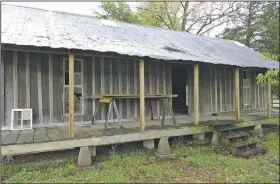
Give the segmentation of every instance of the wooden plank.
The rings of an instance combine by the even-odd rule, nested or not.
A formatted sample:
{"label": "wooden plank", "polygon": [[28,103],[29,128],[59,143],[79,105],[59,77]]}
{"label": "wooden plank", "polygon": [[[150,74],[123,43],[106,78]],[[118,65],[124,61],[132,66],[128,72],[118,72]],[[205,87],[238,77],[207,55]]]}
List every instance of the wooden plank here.
{"label": "wooden plank", "polygon": [[217,67],[215,67],[215,81],[214,86],[215,84],[214,88],[215,86],[215,112],[218,112],[218,101],[217,88],[217,84],[218,86],[217,81]]}
{"label": "wooden plank", "polygon": [[73,138],[74,136],[74,55],[71,53],[69,53],[69,137]]}
{"label": "wooden plank", "polygon": [[[129,94],[130,94],[130,74],[129,76],[130,72],[130,62],[128,59],[126,62],[126,85],[127,83],[126,88],[126,93]],[[126,108],[127,112],[127,118],[130,118],[131,114],[130,109],[131,109],[130,104],[130,99],[128,99],[126,100],[127,106],[127,110]]]}
{"label": "wooden plank", "polygon": [[[104,82],[105,84],[104,75],[104,59],[102,56],[100,59],[100,66],[101,82],[101,87],[100,85],[101,94],[104,94],[105,90],[105,86]],[[101,119],[105,119],[105,106],[102,102],[101,107]]]}
{"label": "wooden plank", "polygon": [[[95,79],[96,81],[95,77],[96,79],[95,75],[96,71],[95,73],[95,56],[92,56],[92,94],[95,94]],[[92,100],[93,111],[92,112],[94,115],[95,109],[96,100]]]}
{"label": "wooden plank", "polygon": [[30,53],[30,81],[32,81],[30,84],[30,102],[31,106],[33,113],[32,111],[33,117],[33,124],[39,124],[39,115],[38,98],[38,84],[37,80],[38,80],[37,74],[38,72],[37,65],[38,57],[38,53]]}
{"label": "wooden plank", "polygon": [[25,55],[26,56],[24,52],[17,52],[17,84],[19,90],[18,91],[18,108],[25,108],[26,106],[26,90],[23,89],[26,89],[26,59]]}
{"label": "wooden plank", "polygon": [[139,80],[140,86],[139,84],[140,94],[140,108],[139,106],[140,112],[139,111],[140,120],[140,130],[143,131],[145,130],[145,105],[144,94],[145,90],[144,75],[144,60],[142,59],[140,60],[139,61]]}
{"label": "wooden plank", "polygon": [[255,70],[254,75],[254,89],[255,93],[254,94],[255,100],[254,101],[255,105],[255,109],[258,109],[257,102],[257,83],[256,76],[257,78],[257,73]]}
{"label": "wooden plank", "polygon": [[1,131],[1,143],[3,143],[3,142],[6,138],[11,132],[11,130],[6,130],[8,131]]}
{"label": "wooden plank", "polygon": [[49,113],[50,119],[50,123],[53,123],[53,104],[54,106],[53,101],[53,59],[52,54],[48,54],[49,60],[49,106],[50,110],[49,111],[50,115]]}
{"label": "wooden plank", "polygon": [[213,90],[213,80],[214,82],[213,77],[213,67],[210,67],[210,75],[209,79],[210,91],[210,112],[213,112],[213,92],[212,94]]}
{"label": "wooden plank", "polygon": [[[69,132],[68,127],[64,126],[60,127],[62,126],[58,127],[57,126],[58,131],[59,131],[63,138],[64,139],[68,139],[72,137],[69,137]],[[75,139],[77,135],[75,133]],[[73,127],[75,127],[74,129],[75,131],[76,126]]]}
{"label": "wooden plank", "polygon": [[[138,90],[137,85],[138,87],[137,74],[137,63],[134,59],[133,63],[133,67],[134,73],[133,71],[134,77],[133,75],[134,89],[134,93],[138,94],[139,93]],[[134,117],[137,117],[137,108],[138,110],[137,106],[138,108],[137,104],[137,100],[135,100],[134,106],[135,104],[134,111]]]}
{"label": "wooden plank", "polygon": [[42,97],[42,84],[41,69],[41,56],[37,61],[37,74],[38,90],[38,100],[39,116],[39,124],[43,123],[43,112]]}
{"label": "wooden plank", "polygon": [[163,64],[163,78],[162,76],[163,84],[163,94],[166,94],[166,66],[167,65]]}
{"label": "wooden plank", "polygon": [[220,73],[219,76],[219,91],[220,97],[219,106],[220,108],[219,109],[221,113],[223,110],[223,105],[222,101],[223,103],[222,98],[223,98],[222,93],[222,86],[223,88],[222,81],[222,68],[220,68],[219,73]]}
{"label": "wooden plank", "polygon": [[81,139],[85,138],[92,137],[92,136],[82,129],[81,128],[80,126],[75,126],[75,139]]}
{"label": "wooden plank", "polygon": [[[159,64],[158,63],[154,66],[156,66],[156,94],[159,94],[160,92],[160,85],[159,87],[160,83],[159,85],[160,78],[159,77],[160,73],[159,68]],[[160,105],[159,101],[156,102],[157,108],[157,114],[159,120],[160,118]]]}
{"label": "wooden plank", "polygon": [[30,65],[29,52],[27,52],[26,55],[26,108],[30,108],[31,107],[30,96]]}
{"label": "wooden plank", "polygon": [[235,103],[236,119],[238,121],[240,121],[240,96],[239,87],[240,89],[239,82],[239,68],[235,68]]}
{"label": "wooden plank", "polygon": [[231,98],[232,100],[231,95],[232,95],[231,88],[232,88],[231,81],[231,68],[227,68],[228,82],[227,92],[228,94],[227,93],[228,107],[228,111],[232,111],[231,102],[232,104]]}
{"label": "wooden plank", "polygon": [[[59,141],[64,139],[63,135],[62,135],[57,127],[53,128],[46,128],[48,136],[51,142],[52,141]],[[69,136],[71,136],[70,134]]]}
{"label": "wooden plank", "polygon": [[[119,94],[122,94],[122,65],[121,60],[118,60],[118,79],[119,83],[118,86]],[[123,103],[122,100],[119,100],[119,112],[121,117],[123,117],[122,104]]]}
{"label": "wooden plank", "polygon": [[51,142],[36,144],[18,145],[4,146],[1,147],[1,154],[5,156],[8,155],[12,155],[29,154],[31,153],[42,152],[60,150],[71,149],[75,147],[92,146],[96,146],[116,144],[146,140],[153,139],[158,139],[164,137],[171,137],[187,135],[191,135],[195,133],[205,133],[211,131],[210,127],[203,127],[198,129],[197,127],[185,127],[178,129],[171,129],[162,131],[154,130],[142,132],[138,132],[130,134],[124,134],[108,136],[103,136],[92,138],[67,140]]}
{"label": "wooden plank", "polygon": [[233,97],[232,101],[232,105],[234,105],[232,107],[234,112],[235,108],[235,86],[234,88],[235,84],[235,68],[232,68],[232,80],[233,92],[232,99]]}
{"label": "wooden plank", "polygon": [[267,106],[268,114],[268,118],[271,118],[271,86],[270,81],[267,85]]}
{"label": "wooden plank", "polygon": [[96,136],[94,137],[99,136],[103,135],[103,130],[99,130],[95,128],[97,127],[90,125],[92,126],[84,126],[80,127],[81,129],[91,136]]}
{"label": "wooden plank", "polygon": [[27,130],[22,130],[19,135],[18,140],[17,138],[16,144],[32,143],[34,138],[34,129],[29,129]]}
{"label": "wooden plank", "polygon": [[45,128],[38,128],[34,129],[34,143],[49,142],[50,140],[48,136],[47,129]]}
{"label": "wooden plank", "polygon": [[64,115],[63,108],[63,101],[65,97],[63,95],[64,81],[63,58],[61,57],[67,57],[67,54],[66,56],[58,55],[53,55],[53,97],[53,123],[59,122],[63,122],[63,113]]}
{"label": "wooden plank", "polygon": [[13,92],[14,98],[14,108],[18,108],[18,82],[17,67],[17,51],[13,51],[13,86],[14,92],[13,90],[14,94]]}
{"label": "wooden plank", "polygon": [[223,72],[224,70],[224,78],[223,76],[224,82],[224,91],[223,89],[224,96],[223,100],[224,106],[224,111],[227,111],[228,109],[227,105],[228,107],[228,102],[226,97],[228,96],[227,91],[228,87],[227,89],[227,75],[226,68],[225,66]]}
{"label": "wooden plank", "polygon": [[[112,58],[109,58],[109,94],[113,94],[113,69]],[[113,115],[115,114],[111,113],[110,118],[112,121],[113,119]]]}
{"label": "wooden plank", "polygon": [[[50,110],[51,112],[50,105],[50,92],[49,85],[50,87],[49,76],[49,55],[44,53],[42,54],[41,55],[41,85],[42,103],[42,116],[43,124],[48,124],[53,121],[50,121]],[[52,89],[53,91],[53,88]],[[52,107],[53,109],[53,106]]]}
{"label": "wooden plank", "polygon": [[21,131],[22,130],[14,130],[10,132],[10,133],[2,143],[2,145],[15,144],[15,142],[16,142]]}
{"label": "wooden plank", "polygon": [[[0,120],[1,126],[5,126],[5,88],[4,90],[5,86],[5,81],[4,79],[5,75],[5,71],[4,67],[5,69],[4,58],[4,53],[5,52],[1,51],[0,69]],[[2,139],[3,141],[3,138]]]}
{"label": "wooden plank", "polygon": [[[94,75],[94,73],[92,73],[92,57],[86,57],[88,56],[84,57],[83,68],[83,94],[88,94],[92,93],[92,75]],[[92,110],[93,106],[92,105],[92,101],[95,101],[91,99],[82,99],[84,102],[84,121],[91,121],[92,119]]]}
{"label": "wooden plank", "polygon": [[200,65],[196,64],[194,66],[194,124],[197,125],[198,125],[199,111],[199,66]]}
{"label": "wooden plank", "polygon": [[257,106],[259,110],[260,108],[260,87],[261,86],[257,85]]}

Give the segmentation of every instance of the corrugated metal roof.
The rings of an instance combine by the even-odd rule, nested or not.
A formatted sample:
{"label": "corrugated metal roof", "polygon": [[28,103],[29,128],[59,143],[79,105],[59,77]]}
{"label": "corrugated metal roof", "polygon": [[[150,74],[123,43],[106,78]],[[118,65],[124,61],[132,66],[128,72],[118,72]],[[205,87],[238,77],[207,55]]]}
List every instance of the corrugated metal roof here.
{"label": "corrugated metal roof", "polygon": [[167,60],[182,60],[187,62],[189,60],[215,64],[234,65],[244,67],[278,68],[279,63],[275,61],[264,61],[260,62],[257,52],[237,42],[228,40],[207,37],[195,35],[184,32],[145,26],[137,25],[114,21],[97,19],[89,17],[72,15],[68,14],[37,9],[10,5],[2,5],[2,22],[1,27],[2,39],[2,43],[21,45],[28,45],[42,47],[61,48],[74,49],[91,50],[102,52],[116,52],[116,53],[142,57],[147,56],[151,58]]}

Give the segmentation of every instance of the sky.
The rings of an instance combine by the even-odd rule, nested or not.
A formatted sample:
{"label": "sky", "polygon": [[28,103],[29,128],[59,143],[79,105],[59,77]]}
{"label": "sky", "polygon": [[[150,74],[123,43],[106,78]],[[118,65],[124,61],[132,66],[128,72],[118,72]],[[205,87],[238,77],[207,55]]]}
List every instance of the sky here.
{"label": "sky", "polygon": [[[92,15],[93,13],[94,12],[102,10],[99,8],[100,4],[100,2],[6,2],[3,4],[10,4],[24,6],[28,7],[32,7],[49,10],[54,11],[59,11],[75,13],[83,14],[88,15]],[[127,2],[130,6],[132,10],[136,9],[137,3],[135,2]]]}
{"label": "sky", "polygon": [[[10,4],[28,7],[32,7],[37,8],[49,10],[53,11],[68,12],[80,14],[89,15],[93,15],[93,12],[100,12],[102,11],[100,7],[100,2],[5,2],[2,4]],[[212,30],[208,35],[208,36],[213,37],[224,29],[224,26],[219,26],[221,27]],[[136,11],[136,8],[138,4],[137,2],[127,2],[127,3],[130,7],[132,11]]]}

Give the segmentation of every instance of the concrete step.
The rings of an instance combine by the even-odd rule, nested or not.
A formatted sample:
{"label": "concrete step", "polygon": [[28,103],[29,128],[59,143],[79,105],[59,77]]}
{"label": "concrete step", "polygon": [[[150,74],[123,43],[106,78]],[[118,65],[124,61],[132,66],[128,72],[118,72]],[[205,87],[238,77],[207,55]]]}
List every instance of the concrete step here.
{"label": "concrete step", "polygon": [[223,135],[220,137],[227,139],[241,138],[246,137],[252,135],[252,133],[248,132],[242,132],[232,135]]}
{"label": "concrete step", "polygon": [[254,126],[250,127],[239,127],[231,126],[233,127],[229,127],[219,128],[215,130],[221,132],[227,131],[236,130],[253,130],[254,128]]}
{"label": "concrete step", "polygon": [[261,141],[253,140],[249,140],[247,141],[232,143],[230,143],[227,145],[235,148],[240,148],[245,146],[254,145],[260,142]]}
{"label": "concrete step", "polygon": [[255,155],[261,154],[265,154],[266,153],[266,149],[262,148],[257,148],[253,149],[250,149],[245,151],[237,152],[235,155],[236,157],[247,158],[250,156]]}

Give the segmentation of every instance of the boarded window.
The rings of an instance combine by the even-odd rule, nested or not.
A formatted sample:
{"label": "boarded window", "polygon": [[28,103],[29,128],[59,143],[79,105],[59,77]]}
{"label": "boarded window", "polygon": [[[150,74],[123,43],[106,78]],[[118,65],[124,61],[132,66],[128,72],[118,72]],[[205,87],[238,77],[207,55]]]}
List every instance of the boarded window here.
{"label": "boarded window", "polygon": [[[74,113],[77,114],[83,114],[83,100],[79,98],[82,96],[83,92],[83,78],[82,71],[83,73],[82,67],[83,69],[83,61],[80,59],[75,59],[74,62]],[[63,103],[64,109],[64,114],[68,114],[69,112],[69,61],[68,59],[64,59],[64,105]]]}

